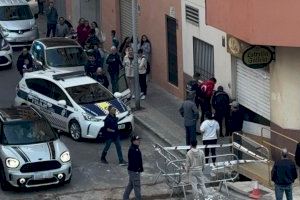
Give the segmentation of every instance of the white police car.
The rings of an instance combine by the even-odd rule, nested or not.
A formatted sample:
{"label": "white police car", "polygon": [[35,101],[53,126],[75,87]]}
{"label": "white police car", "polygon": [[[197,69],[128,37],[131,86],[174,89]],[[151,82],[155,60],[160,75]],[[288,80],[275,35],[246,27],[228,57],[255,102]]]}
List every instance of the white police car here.
{"label": "white police car", "polygon": [[[32,105],[41,111],[54,128],[70,133],[71,137],[75,140],[79,140],[81,138],[101,138],[104,121],[103,121],[108,113],[108,106],[112,105],[117,109],[117,113],[119,128],[121,135],[129,135],[132,131],[134,126],[133,117],[131,111],[120,98],[124,97],[130,93],[128,87],[125,87],[123,93],[117,93],[113,94],[103,86],[92,78],[85,76],[83,72],[70,72],[68,73],[59,71],[48,70],[44,71],[37,71],[29,73],[25,73],[18,85],[15,101],[15,106],[24,105]],[[120,84],[124,87],[124,81]]]}

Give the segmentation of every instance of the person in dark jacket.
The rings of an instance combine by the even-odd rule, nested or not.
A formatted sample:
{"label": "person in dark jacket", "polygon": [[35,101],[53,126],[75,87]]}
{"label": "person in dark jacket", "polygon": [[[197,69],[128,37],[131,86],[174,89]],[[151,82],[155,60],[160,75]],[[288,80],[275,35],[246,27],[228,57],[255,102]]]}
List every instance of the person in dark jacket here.
{"label": "person in dark jacket", "polygon": [[240,107],[238,102],[237,101],[233,101],[230,105],[231,105],[231,111],[229,119],[229,125],[230,135],[234,132],[239,132],[241,133],[243,126],[243,120],[244,116],[243,112]]}
{"label": "person in dark jacket", "polygon": [[134,190],[136,200],[141,200],[141,190],[140,175],[143,171],[143,166],[142,155],[140,149],[139,149],[141,137],[134,135],[131,138],[131,145],[128,152],[128,166],[129,182],[127,186],[123,195],[123,200],[129,200],[129,197],[132,190]]}
{"label": "person in dark jacket", "polygon": [[122,152],[121,148],[119,132],[118,127],[118,119],[116,116],[116,108],[110,105],[108,108],[109,113],[105,119],[104,122],[103,132],[106,143],[101,156],[101,162],[107,164],[108,164],[108,160],[107,162],[106,157],[108,151],[110,147],[112,142],[115,144],[119,160],[120,167],[121,166],[127,165],[127,163],[128,162],[124,161]]}
{"label": "person in dark jacket", "polygon": [[52,30],[52,36],[55,37],[56,31],[57,22],[58,18],[58,14],[56,8],[55,9],[53,1],[50,1],[49,4],[49,6],[46,12],[47,20],[47,32],[46,37],[50,37],[51,32]]}
{"label": "person in dark jacket", "polygon": [[194,95],[192,94],[188,94],[187,98],[183,103],[180,108],[179,111],[182,117],[184,117],[184,122],[186,133],[186,145],[190,145],[191,141],[195,141],[196,139],[196,124],[199,117],[199,112],[194,101]]}
{"label": "person in dark jacket", "polygon": [[86,75],[92,77],[95,75],[97,68],[101,66],[98,66],[96,60],[95,55],[93,50],[90,50],[86,53],[88,53],[88,61],[84,67]]}
{"label": "person in dark jacket", "polygon": [[280,160],[276,161],[273,167],[272,172],[272,180],[275,184],[275,192],[276,200],[282,200],[284,192],[285,192],[287,200],[292,200],[293,198],[292,189],[292,185],[297,177],[297,172],[295,164],[291,159],[288,159],[288,152],[286,148],[283,148],[281,154],[282,154],[282,158]]}
{"label": "person in dark jacket", "polygon": [[38,14],[39,14],[43,15],[44,13],[44,4],[45,0],[37,0],[38,4]]}
{"label": "person in dark jacket", "polygon": [[220,137],[224,137],[222,129],[223,121],[224,117],[225,119],[225,124],[226,136],[229,135],[228,126],[229,117],[230,111],[230,107],[229,103],[230,103],[229,95],[225,92],[224,91],[222,86],[219,86],[214,94],[212,98],[212,106],[215,110],[215,118],[218,122],[220,127]]}
{"label": "person in dark jacket", "polygon": [[300,141],[297,145],[295,155],[295,161],[298,167],[300,167]]}
{"label": "person in dark jacket", "polygon": [[[31,54],[29,53],[27,48],[25,47],[24,47],[21,54],[19,56],[17,62],[17,68],[21,76],[23,76],[24,72],[24,64],[26,64],[26,67],[25,72],[27,68],[28,69],[32,69],[33,67],[33,62]],[[24,62],[26,61],[24,60],[28,60],[28,64]]]}
{"label": "person in dark jacket", "polygon": [[120,68],[122,68],[122,63],[119,56],[117,52],[117,48],[114,46],[111,47],[111,52],[107,58],[106,63],[108,64],[108,68],[107,69],[110,75],[111,82],[112,88],[112,92],[114,93],[119,91],[118,82],[118,80]]}
{"label": "person in dark jacket", "polygon": [[104,68],[98,67],[95,76],[94,74],[94,79],[105,87],[108,88],[109,84],[109,82],[107,76],[106,77],[104,70],[102,69]]}
{"label": "person in dark jacket", "polygon": [[101,45],[100,44],[100,41],[98,37],[96,35],[95,29],[91,29],[90,32],[89,36],[86,42],[86,44],[89,49],[93,49],[95,44],[97,46]]}

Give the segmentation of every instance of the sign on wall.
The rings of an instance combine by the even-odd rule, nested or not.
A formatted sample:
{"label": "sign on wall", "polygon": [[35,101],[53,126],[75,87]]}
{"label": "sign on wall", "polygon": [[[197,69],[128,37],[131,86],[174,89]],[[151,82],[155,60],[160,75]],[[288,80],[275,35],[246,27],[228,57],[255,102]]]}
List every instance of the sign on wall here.
{"label": "sign on wall", "polygon": [[242,59],[243,63],[247,66],[254,69],[262,68],[266,66],[272,62],[273,58],[273,53],[268,47],[264,46],[253,46],[249,48],[243,53]]}

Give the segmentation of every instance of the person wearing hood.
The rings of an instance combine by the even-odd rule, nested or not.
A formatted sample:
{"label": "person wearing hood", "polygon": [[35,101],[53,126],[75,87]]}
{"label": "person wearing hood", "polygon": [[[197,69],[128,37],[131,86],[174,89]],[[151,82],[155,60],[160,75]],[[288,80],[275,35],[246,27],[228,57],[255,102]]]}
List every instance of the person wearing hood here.
{"label": "person wearing hood", "polygon": [[184,119],[184,123],[186,132],[186,145],[190,145],[190,142],[194,140],[196,140],[196,124],[199,117],[199,112],[194,101],[194,94],[190,93],[191,94],[188,94],[187,98],[182,104],[179,110],[179,111],[181,115]]}
{"label": "person wearing hood", "polygon": [[190,185],[191,183],[194,199],[200,199],[199,194],[201,193],[200,192],[197,187],[199,185],[204,198],[208,198],[208,193],[204,183],[204,177],[203,173],[205,162],[205,157],[203,152],[201,149],[197,149],[197,140],[193,140],[192,142],[191,140],[191,149],[187,152],[185,169],[187,174],[188,174]]}
{"label": "person wearing hood", "polygon": [[[200,129],[200,130],[203,134],[203,145],[212,145],[217,144],[217,133],[218,133],[220,129],[219,124],[214,118],[211,112],[206,112],[205,114],[206,120],[201,124]],[[205,157],[209,156],[209,151],[211,152],[211,156],[215,156],[216,154],[216,152],[215,148],[205,148]],[[213,157],[212,160],[215,165],[216,159],[216,157]],[[208,157],[206,160],[206,163],[208,163]]]}

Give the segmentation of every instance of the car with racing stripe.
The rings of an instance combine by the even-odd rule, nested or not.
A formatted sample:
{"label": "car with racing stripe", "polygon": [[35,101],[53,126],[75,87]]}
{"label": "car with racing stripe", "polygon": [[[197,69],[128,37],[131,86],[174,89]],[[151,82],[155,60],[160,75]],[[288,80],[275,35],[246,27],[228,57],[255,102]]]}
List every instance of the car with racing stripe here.
{"label": "car with racing stripe", "polygon": [[130,93],[129,87],[124,87],[125,79],[119,78],[120,87],[125,89],[113,94],[107,89],[95,80],[84,74],[84,72],[66,72],[51,70],[41,71],[43,70],[29,73],[25,73],[18,85],[15,101],[15,106],[26,105],[31,105],[40,110],[50,123],[53,128],[69,133],[73,139],[77,141],[82,138],[95,139],[101,139],[103,134],[104,119],[108,113],[108,107],[111,105],[116,108],[117,112],[119,130],[122,137],[128,137],[134,127],[134,122],[132,113],[130,109],[124,102],[122,98],[127,98]]}
{"label": "car with racing stripe", "polygon": [[71,181],[72,172],[71,159],[69,151],[65,145],[59,138],[56,132],[51,127],[48,122],[40,112],[29,106],[20,106],[22,107],[0,108],[0,180],[1,188],[4,190],[12,189],[14,187],[30,188],[49,185],[68,183]]}

